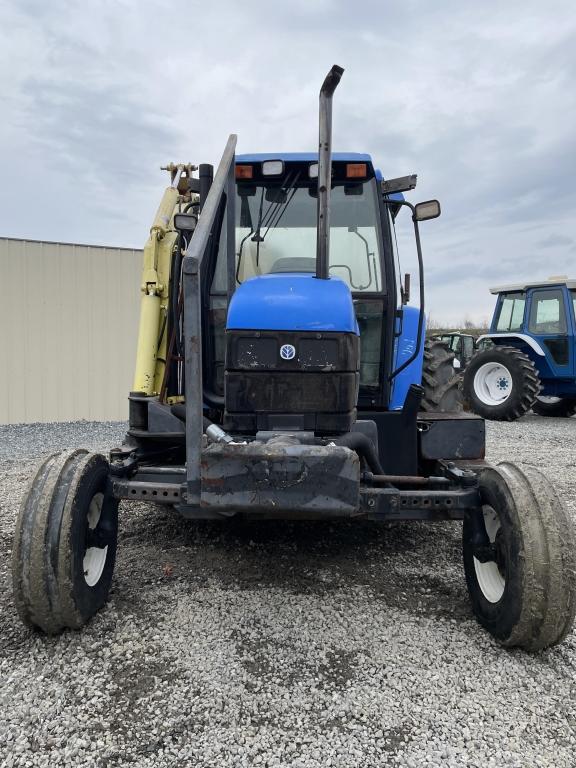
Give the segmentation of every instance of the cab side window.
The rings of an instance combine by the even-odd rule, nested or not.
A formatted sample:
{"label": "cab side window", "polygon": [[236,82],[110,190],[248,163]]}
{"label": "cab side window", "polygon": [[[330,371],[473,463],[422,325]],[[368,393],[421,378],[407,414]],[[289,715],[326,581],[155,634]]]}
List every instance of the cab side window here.
{"label": "cab side window", "polygon": [[474,353],[474,338],[467,336],[463,338],[463,348],[464,346],[463,352],[466,359],[470,359]]}
{"label": "cab side window", "polygon": [[529,321],[529,331],[537,335],[554,334],[565,334],[567,330],[562,291],[555,289],[538,290],[533,293]]}
{"label": "cab side window", "polygon": [[504,295],[501,300],[500,309],[497,323],[496,332],[503,333],[521,331],[523,324],[524,314],[526,299],[524,292],[517,292]]}

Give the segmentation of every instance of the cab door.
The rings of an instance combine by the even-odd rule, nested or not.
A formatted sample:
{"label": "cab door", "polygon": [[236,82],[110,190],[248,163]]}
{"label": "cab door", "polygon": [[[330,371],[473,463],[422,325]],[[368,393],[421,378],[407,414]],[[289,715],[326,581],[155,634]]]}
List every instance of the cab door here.
{"label": "cab door", "polygon": [[573,357],[573,373],[576,377],[576,289],[572,288],[567,292],[568,298],[569,327],[571,325],[571,332],[569,329],[569,345],[570,345]]}
{"label": "cab door", "polygon": [[550,377],[570,377],[574,375],[574,350],[571,342],[572,334],[572,315],[567,312],[566,299],[566,291],[559,287],[535,289],[530,292],[530,300],[528,309],[527,326],[528,333],[539,343],[546,355],[546,362],[551,372],[540,371],[544,378]]}

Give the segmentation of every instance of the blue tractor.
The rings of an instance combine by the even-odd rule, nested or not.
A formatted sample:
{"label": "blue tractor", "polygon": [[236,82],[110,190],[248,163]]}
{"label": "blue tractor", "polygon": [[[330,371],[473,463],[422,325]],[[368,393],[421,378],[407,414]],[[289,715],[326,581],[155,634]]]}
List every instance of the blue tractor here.
{"label": "blue tractor", "polygon": [[[226,520],[232,517],[394,521],[463,521],[463,561],[472,608],[480,623],[505,645],[537,649],[560,642],[572,627],[576,605],[576,540],[572,524],[553,486],[533,468],[506,463],[495,467],[484,461],[484,419],[461,410],[452,356],[437,339],[425,345],[424,283],[419,223],[441,213],[437,200],[411,205],[401,194],[415,187],[415,176],[384,180],[366,154],[331,154],[331,103],[343,70],[334,66],[320,90],[319,150],[314,153],[235,155],[236,136],[230,137],[215,177],[210,166],[168,166],[171,178],[144,251],[141,318],[134,389],[129,395],[129,427],[124,443],[105,456],[84,451],[65,452],[44,460],[21,507],[14,540],[13,577],[15,599],[22,621],[51,633],[83,625],[107,600],[115,561],[118,501],[147,501],[167,505],[184,518]],[[411,215],[419,264],[419,308],[408,307],[409,281],[398,283],[393,222],[402,209]]]}
{"label": "blue tractor", "polygon": [[570,417],[576,413],[576,280],[570,280],[565,277],[553,277],[544,282],[520,283],[490,289],[498,297],[489,333],[477,339],[480,350],[467,366],[463,381],[464,395],[472,410],[487,419],[514,420],[526,414],[530,409],[543,416]]}

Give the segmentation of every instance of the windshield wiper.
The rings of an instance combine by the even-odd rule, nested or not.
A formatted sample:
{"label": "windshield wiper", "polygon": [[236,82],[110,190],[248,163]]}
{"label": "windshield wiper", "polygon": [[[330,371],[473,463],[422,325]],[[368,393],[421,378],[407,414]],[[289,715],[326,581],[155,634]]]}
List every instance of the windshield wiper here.
{"label": "windshield wiper", "polygon": [[[301,171],[295,171],[294,174],[286,176],[285,184],[278,189],[286,195],[285,201],[279,200],[271,201],[264,212],[263,207],[265,187],[261,187],[261,193],[257,223],[254,230],[251,225],[250,231],[241,241],[237,256],[238,258],[236,272],[236,282],[240,283],[239,277],[241,264],[243,245],[249,237],[252,242],[256,242],[256,265],[259,266],[259,251],[260,243],[263,242],[270,230],[278,225],[285,213],[287,208],[297,191],[296,185],[301,175]],[[266,227],[266,230],[262,236],[261,230]]]}
{"label": "windshield wiper", "polygon": [[[298,189],[295,185],[298,180],[299,173],[294,180],[292,186],[287,188],[286,190],[288,194],[286,201],[283,203],[278,203],[276,210],[278,213],[274,221],[272,216],[265,232],[263,239],[265,238],[271,228],[277,227],[285,213],[289,204],[295,195]],[[280,206],[284,207],[280,210]]]}
{"label": "windshield wiper", "polygon": [[258,217],[257,223],[256,230],[253,231],[253,237],[251,238],[252,242],[260,242],[262,238],[261,239],[260,231],[262,224],[263,203],[264,199],[265,187],[261,187],[261,192]]}
{"label": "windshield wiper", "polygon": [[[296,171],[292,176],[288,175],[285,182],[278,190],[286,196],[286,200],[272,200],[263,214],[263,201],[264,187],[262,190],[262,194],[257,225],[252,237],[252,242],[256,242],[256,265],[259,266],[259,246],[264,240],[271,228],[276,227],[283,216],[289,204],[297,191],[296,184],[300,176],[300,172]],[[266,226],[266,232],[262,236],[261,231]]]}

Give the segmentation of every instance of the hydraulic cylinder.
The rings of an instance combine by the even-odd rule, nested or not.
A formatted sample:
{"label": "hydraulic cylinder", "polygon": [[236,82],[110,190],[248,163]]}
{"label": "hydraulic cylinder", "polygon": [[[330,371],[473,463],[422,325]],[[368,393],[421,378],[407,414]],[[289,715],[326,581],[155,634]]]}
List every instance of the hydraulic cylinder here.
{"label": "hydraulic cylinder", "polygon": [[154,383],[160,321],[160,315],[161,297],[153,292],[142,295],[141,304],[140,319],[135,372],[133,390],[150,395],[154,393]]}

